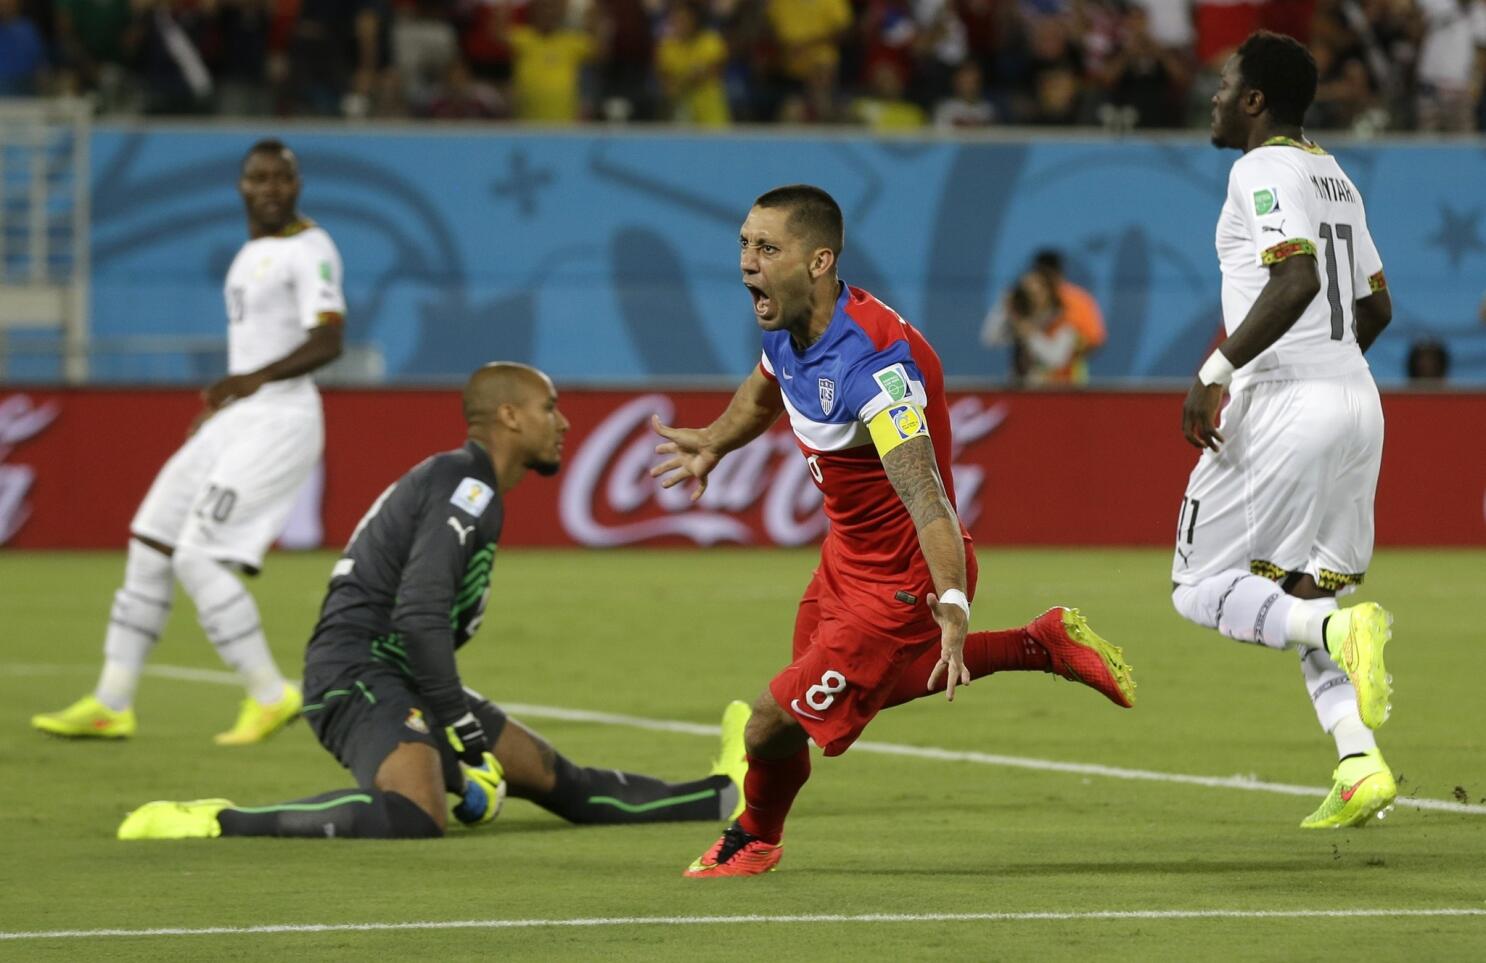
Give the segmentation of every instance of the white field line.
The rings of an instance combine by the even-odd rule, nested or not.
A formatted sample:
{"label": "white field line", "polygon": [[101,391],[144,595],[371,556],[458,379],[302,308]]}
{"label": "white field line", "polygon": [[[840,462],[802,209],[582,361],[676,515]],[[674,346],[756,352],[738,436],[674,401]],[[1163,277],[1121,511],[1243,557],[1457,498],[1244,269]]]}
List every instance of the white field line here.
{"label": "white field line", "polygon": [[[852,745],[852,751],[940,761],[958,762],[1117,779],[1157,782],[1308,797],[1322,796],[1330,788],[1266,782],[1240,775],[1221,777],[1174,773],[959,750],[864,741]],[[603,724],[663,732],[716,737],[717,726],[567,708],[502,702],[500,706],[512,716]],[[187,681],[236,686],[241,684],[234,674],[222,671],[166,665],[146,666],[147,675]],[[1414,809],[1472,815],[1486,815],[1486,805],[1400,796],[1397,805]],[[3,667],[12,675],[42,675],[74,670],[82,667],[39,664],[16,664]]]}
{"label": "white field line", "polygon": [[1193,910],[1105,910],[1101,911],[907,914],[690,916],[430,921],[328,924],[272,924],[237,927],[224,926],[0,932],[0,941],[88,939],[134,937],[217,936],[370,932],[620,927],[625,926],[684,926],[707,925],[911,923],[957,922],[978,923],[1144,921],[1184,920],[1339,919],[1418,917],[1486,917],[1486,908],[1394,909],[1393,908],[1331,910],[1243,910],[1221,909]]}

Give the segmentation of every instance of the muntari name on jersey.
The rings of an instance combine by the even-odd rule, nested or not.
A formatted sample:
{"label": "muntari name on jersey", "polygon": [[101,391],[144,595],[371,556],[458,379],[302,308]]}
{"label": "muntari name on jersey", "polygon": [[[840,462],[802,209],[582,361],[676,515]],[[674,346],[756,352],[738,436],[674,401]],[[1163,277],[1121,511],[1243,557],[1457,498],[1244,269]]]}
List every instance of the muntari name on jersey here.
{"label": "muntari name on jersey", "polygon": [[464,477],[449,501],[454,505],[473,517],[479,517],[493,498],[493,491],[488,485],[474,478]]}
{"label": "muntari name on jersey", "polygon": [[1310,180],[1319,199],[1336,202],[1358,203],[1350,184],[1338,178],[1312,175]]}

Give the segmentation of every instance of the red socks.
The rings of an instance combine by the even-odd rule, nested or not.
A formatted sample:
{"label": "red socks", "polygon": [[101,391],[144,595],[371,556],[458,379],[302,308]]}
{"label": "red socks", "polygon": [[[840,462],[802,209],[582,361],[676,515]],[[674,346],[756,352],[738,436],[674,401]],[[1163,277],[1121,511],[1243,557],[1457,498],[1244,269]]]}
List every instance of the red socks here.
{"label": "red socks", "polygon": [[[968,633],[964,649],[964,661],[974,680],[996,672],[1013,671],[1051,671],[1051,660],[1045,649],[1031,637],[1024,627],[1012,629]],[[883,708],[902,704],[932,693],[926,687],[930,675],[939,658],[940,648],[936,643],[904,670]],[[942,679],[936,692],[942,692],[944,683]]]}
{"label": "red socks", "polygon": [[762,759],[752,755],[747,756],[749,765],[744,784],[744,791],[747,804],[739,822],[745,831],[771,845],[780,843],[783,826],[796,795],[810,775],[811,765],[808,747],[803,747],[794,755],[780,759]]}

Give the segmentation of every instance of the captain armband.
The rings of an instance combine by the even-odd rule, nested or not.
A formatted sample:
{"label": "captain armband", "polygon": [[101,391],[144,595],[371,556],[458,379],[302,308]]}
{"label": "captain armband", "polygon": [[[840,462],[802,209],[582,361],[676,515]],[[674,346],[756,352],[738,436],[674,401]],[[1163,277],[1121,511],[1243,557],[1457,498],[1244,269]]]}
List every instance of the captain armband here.
{"label": "captain armband", "polygon": [[1387,281],[1383,272],[1379,271],[1368,277],[1368,286],[1371,294],[1375,294],[1388,289]]}
{"label": "captain armband", "polygon": [[911,438],[928,435],[927,422],[922,408],[912,403],[901,403],[887,407],[868,422],[869,430],[879,456],[884,456]]}

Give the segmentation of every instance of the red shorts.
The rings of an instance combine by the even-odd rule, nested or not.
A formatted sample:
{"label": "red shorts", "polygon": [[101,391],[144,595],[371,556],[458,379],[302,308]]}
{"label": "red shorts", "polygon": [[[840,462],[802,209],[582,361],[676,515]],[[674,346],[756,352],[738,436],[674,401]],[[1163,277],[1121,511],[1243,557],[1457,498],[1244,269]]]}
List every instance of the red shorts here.
{"label": "red shorts", "polygon": [[[799,604],[793,642],[793,662],[772,679],[768,688],[778,704],[792,715],[827,756],[838,755],[850,747],[888,699],[903,671],[927,651],[940,645],[940,630],[930,616],[904,630],[902,609],[877,612],[854,601],[849,608],[840,602],[817,571]],[[977,573],[973,553],[967,556],[968,595],[973,598]],[[872,625],[896,627],[873,630]]]}

